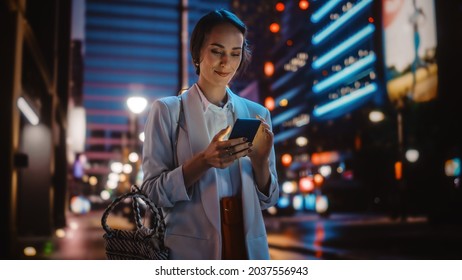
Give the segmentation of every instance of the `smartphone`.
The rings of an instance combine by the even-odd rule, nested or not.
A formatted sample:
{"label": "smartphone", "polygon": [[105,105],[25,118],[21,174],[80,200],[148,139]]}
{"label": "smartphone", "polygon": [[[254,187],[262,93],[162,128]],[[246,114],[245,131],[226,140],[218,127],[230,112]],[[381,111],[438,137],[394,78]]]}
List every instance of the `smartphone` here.
{"label": "smartphone", "polygon": [[261,123],[261,121],[257,119],[247,118],[238,118],[235,122],[233,128],[229,137],[229,139],[241,138],[243,137],[247,138],[248,143],[249,142],[253,142],[254,139],[259,127]]}

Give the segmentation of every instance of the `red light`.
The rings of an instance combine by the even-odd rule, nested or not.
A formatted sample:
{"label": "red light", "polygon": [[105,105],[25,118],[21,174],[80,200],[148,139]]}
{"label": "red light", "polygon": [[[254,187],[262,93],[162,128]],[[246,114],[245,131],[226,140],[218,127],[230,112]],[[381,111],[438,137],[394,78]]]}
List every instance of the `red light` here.
{"label": "red light", "polygon": [[269,28],[272,33],[275,33],[279,32],[280,29],[280,25],[277,23],[272,23]]}
{"label": "red light", "polygon": [[275,101],[273,97],[267,97],[264,102],[265,107],[269,110],[271,111],[274,110],[275,106]]}
{"label": "red light", "polygon": [[368,20],[371,24],[372,23],[374,22],[374,18],[373,17],[369,17]]}
{"label": "red light", "polygon": [[285,6],[282,2],[278,2],[276,5],[276,7],[275,7],[278,12],[280,12],[284,11],[285,7]]}
{"label": "red light", "polygon": [[307,177],[304,177],[299,180],[299,184],[300,192],[304,193],[308,193],[314,190],[314,184],[311,178]]}
{"label": "red light", "polygon": [[322,73],[323,76],[327,76],[328,74],[327,70],[323,70]]}
{"label": "red light", "polygon": [[305,0],[301,0],[300,2],[299,0],[299,5],[300,9],[305,10],[307,10],[309,6],[309,2]]}
{"label": "red light", "polygon": [[293,45],[293,41],[289,39],[289,40],[286,41],[287,46],[292,46]]}

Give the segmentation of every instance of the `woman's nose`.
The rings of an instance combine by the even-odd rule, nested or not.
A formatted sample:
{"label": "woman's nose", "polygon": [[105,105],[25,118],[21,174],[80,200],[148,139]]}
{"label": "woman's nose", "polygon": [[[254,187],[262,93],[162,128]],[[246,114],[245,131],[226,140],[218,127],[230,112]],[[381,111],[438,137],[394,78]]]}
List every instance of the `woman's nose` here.
{"label": "woman's nose", "polygon": [[221,66],[225,66],[228,62],[229,59],[227,54],[223,54],[225,55],[222,55],[221,60],[220,66],[221,64]]}

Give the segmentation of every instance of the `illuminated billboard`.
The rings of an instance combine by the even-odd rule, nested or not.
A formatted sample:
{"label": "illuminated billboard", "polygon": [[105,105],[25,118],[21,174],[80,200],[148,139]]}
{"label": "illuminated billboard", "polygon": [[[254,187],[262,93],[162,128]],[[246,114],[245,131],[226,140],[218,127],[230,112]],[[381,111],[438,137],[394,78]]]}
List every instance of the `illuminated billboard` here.
{"label": "illuminated billboard", "polygon": [[399,104],[403,98],[408,98],[416,102],[423,102],[432,100],[436,97],[438,80],[437,76],[436,51],[437,44],[434,0],[383,0],[384,55],[385,55],[386,76],[388,96],[393,103]]}

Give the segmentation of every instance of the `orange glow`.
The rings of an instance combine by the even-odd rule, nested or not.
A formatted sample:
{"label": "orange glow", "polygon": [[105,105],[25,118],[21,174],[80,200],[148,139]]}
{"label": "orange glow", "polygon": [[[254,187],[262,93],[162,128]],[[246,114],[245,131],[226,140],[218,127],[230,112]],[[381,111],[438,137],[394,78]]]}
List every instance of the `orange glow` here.
{"label": "orange glow", "polygon": [[301,0],[300,2],[299,0],[299,5],[300,9],[305,10],[307,10],[309,6],[309,2],[305,0]]}
{"label": "orange glow", "polygon": [[368,20],[371,24],[372,23],[374,22],[374,18],[373,17],[369,17]]}
{"label": "orange glow", "polygon": [[322,222],[317,222],[315,226],[315,234],[314,239],[313,246],[315,250],[315,255],[317,258],[321,258],[323,255],[322,244],[325,238],[325,233],[324,226]]}
{"label": "orange glow", "polygon": [[286,41],[287,46],[292,46],[293,45],[293,41],[289,39],[289,40]]}
{"label": "orange glow", "polygon": [[315,165],[329,164],[340,160],[340,156],[338,152],[321,152],[319,153],[313,153],[311,157],[311,162]]}
{"label": "orange glow", "polygon": [[356,150],[360,150],[362,145],[361,137],[358,135],[356,135],[355,140],[355,148]]}
{"label": "orange glow", "polygon": [[274,64],[271,62],[265,62],[264,67],[264,72],[267,77],[271,77],[274,73]]}
{"label": "orange glow", "polygon": [[272,23],[269,28],[272,33],[276,33],[280,31],[280,25],[277,23]]}
{"label": "orange glow", "polygon": [[304,177],[299,180],[299,184],[300,192],[304,193],[308,193],[314,190],[314,184],[311,178],[309,177]]}
{"label": "orange glow", "polygon": [[275,109],[275,101],[273,97],[270,96],[265,98],[264,104],[267,109],[271,111]]}
{"label": "orange glow", "polygon": [[395,170],[395,179],[400,180],[401,180],[402,176],[402,163],[401,161],[397,161],[394,166]]}
{"label": "orange glow", "polygon": [[324,177],[320,174],[315,174],[313,180],[314,180],[314,184],[319,187],[320,186],[321,186],[324,181]]}
{"label": "orange glow", "polygon": [[283,154],[281,158],[281,161],[283,165],[284,166],[289,167],[292,162],[292,156],[289,154]]}
{"label": "orange glow", "polygon": [[280,12],[284,11],[285,7],[285,6],[282,2],[278,2],[276,5],[276,9],[279,13]]}

